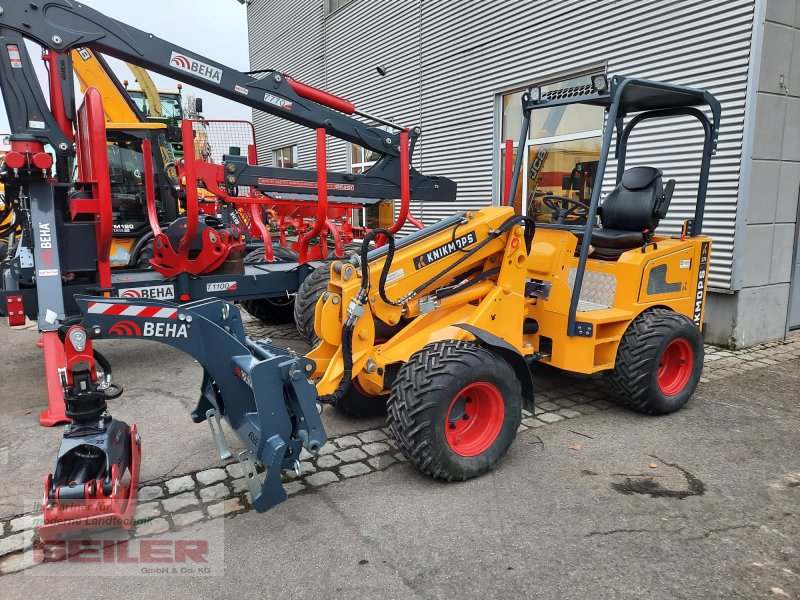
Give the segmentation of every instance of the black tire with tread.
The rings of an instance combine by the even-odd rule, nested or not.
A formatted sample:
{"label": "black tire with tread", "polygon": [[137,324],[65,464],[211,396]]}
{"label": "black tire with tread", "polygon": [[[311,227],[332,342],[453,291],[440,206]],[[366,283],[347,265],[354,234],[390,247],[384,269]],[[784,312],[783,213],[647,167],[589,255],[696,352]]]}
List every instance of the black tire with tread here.
{"label": "black tire with tread", "polygon": [[[388,426],[401,451],[418,470],[437,479],[462,481],[482,474],[491,469],[505,454],[515,438],[521,420],[522,400],[521,385],[512,367],[504,360],[489,350],[472,342],[446,340],[429,344],[411,356],[408,362],[401,367],[392,389],[388,404]],[[505,405],[504,420],[499,434],[486,451],[474,457],[464,457],[457,454],[448,445],[445,435],[445,424],[450,404],[461,389],[477,381],[485,381],[495,386],[501,392]]]}
{"label": "black tire with tread", "polygon": [[[687,403],[697,387],[703,369],[704,347],[701,333],[695,324],[686,316],[665,308],[654,308],[644,312],[631,322],[621,340],[614,369],[607,374],[616,401],[623,405],[644,414],[661,415],[677,411]],[[658,370],[661,357],[668,344],[677,338],[683,338],[691,345],[693,356],[692,372],[683,388],[676,395],[666,396],[661,390],[658,383]]]}
{"label": "black tire with tread", "polygon": [[[290,323],[293,319],[295,300],[290,297],[276,297],[244,300],[240,304],[247,312],[257,319],[266,324],[274,325]],[[274,262],[294,262],[298,261],[298,255],[295,251],[277,244],[273,244],[273,252]],[[263,249],[257,248],[246,254],[244,258],[245,264],[255,264],[265,262]]]}
{"label": "black tire with tread", "polygon": [[[310,346],[314,346],[318,339],[314,331],[314,318],[315,308],[318,300],[327,289],[330,276],[330,265],[327,263],[317,268],[308,275],[301,285],[295,298],[294,311],[294,320],[298,331]],[[344,246],[344,257],[348,256],[353,252],[360,253],[361,247],[361,242],[352,242]]]}
{"label": "black tire with tread", "polygon": [[141,248],[136,259],[136,269],[152,269],[152,266],[149,261],[154,258],[154,249],[152,240],[151,240]]}
{"label": "black tire with tread", "polygon": [[[289,248],[284,247],[278,244],[273,244],[273,258],[274,262],[297,262],[299,258],[299,254],[295,251]],[[244,260],[245,264],[252,264],[266,262],[264,258],[264,252],[262,248],[256,248],[245,255]]]}
{"label": "black tire with tread", "polygon": [[315,309],[317,301],[327,289],[330,278],[330,265],[325,263],[312,271],[301,284],[295,299],[293,315],[297,330],[309,345],[314,346],[317,340],[314,330],[314,323]]}
{"label": "black tire with tread", "polygon": [[290,297],[277,297],[275,298],[262,298],[245,300],[241,301],[241,306],[251,315],[263,323],[273,325],[284,324],[292,322],[294,309],[294,299]]}

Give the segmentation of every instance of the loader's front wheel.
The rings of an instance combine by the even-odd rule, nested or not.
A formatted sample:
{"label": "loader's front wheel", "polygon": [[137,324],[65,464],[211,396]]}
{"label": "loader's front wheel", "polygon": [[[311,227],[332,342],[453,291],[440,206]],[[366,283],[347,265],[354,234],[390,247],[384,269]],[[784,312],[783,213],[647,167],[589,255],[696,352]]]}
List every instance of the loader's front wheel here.
{"label": "loader's front wheel", "polygon": [[[330,262],[337,259],[334,257],[329,257],[324,265],[318,267],[308,275],[299,288],[294,306],[294,320],[298,331],[312,348],[318,340],[314,330],[314,320],[317,301],[327,289],[330,278]],[[349,258],[353,253],[360,254],[362,242],[352,242],[344,245],[344,258]]]}
{"label": "loader's front wheel", "polygon": [[522,398],[521,385],[514,371],[507,362],[487,349],[472,342],[448,340],[430,344],[411,356],[408,362],[399,371],[388,402],[388,425],[402,452],[421,471],[435,478],[447,480],[463,480],[480,475],[493,467],[507,451],[514,439],[521,420]]}
{"label": "loader's front wheel", "polygon": [[326,263],[311,272],[300,285],[294,302],[293,314],[296,328],[306,342],[313,347],[318,339],[314,330],[315,307],[318,300],[327,289],[330,278],[330,264]]}
{"label": "loader's front wheel", "polygon": [[697,386],[703,369],[704,349],[701,333],[695,324],[687,317],[668,309],[658,308],[646,311],[637,317],[629,326],[621,340],[614,369],[608,375],[614,395],[620,403],[642,413],[656,415],[666,414],[679,410],[689,401]]}

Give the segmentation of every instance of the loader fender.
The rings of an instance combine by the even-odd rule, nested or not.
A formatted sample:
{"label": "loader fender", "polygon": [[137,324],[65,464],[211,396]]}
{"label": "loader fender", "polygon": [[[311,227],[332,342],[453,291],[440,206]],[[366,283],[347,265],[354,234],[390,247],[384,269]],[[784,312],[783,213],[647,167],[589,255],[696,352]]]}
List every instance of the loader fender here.
{"label": "loader fender", "polygon": [[491,350],[507,361],[514,370],[521,383],[523,398],[523,408],[533,413],[534,405],[534,387],[531,372],[524,358],[516,348],[501,338],[480,328],[466,324],[455,324],[454,326],[463,329],[473,335],[479,344]]}

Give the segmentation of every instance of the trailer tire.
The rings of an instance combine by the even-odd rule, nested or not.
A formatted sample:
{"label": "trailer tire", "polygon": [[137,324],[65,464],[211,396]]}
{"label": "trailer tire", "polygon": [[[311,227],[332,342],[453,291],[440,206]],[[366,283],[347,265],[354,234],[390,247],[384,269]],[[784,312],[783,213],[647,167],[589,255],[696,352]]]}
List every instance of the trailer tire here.
{"label": "trailer tire", "polygon": [[150,262],[150,260],[154,258],[154,250],[153,246],[152,241],[145,245],[140,251],[136,259],[136,268],[144,270],[153,268]]}
{"label": "trailer tire", "polygon": [[[327,289],[330,278],[330,265],[328,262],[317,268],[308,275],[299,288],[294,305],[294,320],[298,331],[306,342],[313,347],[318,340],[314,330],[314,315],[317,301]],[[345,258],[354,253],[360,253],[362,242],[352,242],[345,245],[343,249]]]}
{"label": "trailer tire", "polygon": [[521,384],[512,367],[503,359],[485,347],[466,341],[445,340],[429,344],[411,356],[408,362],[400,368],[388,402],[388,426],[401,451],[418,470],[437,479],[449,481],[470,479],[490,470],[506,453],[515,438],[520,422],[523,402]]}
{"label": "trailer tire", "polygon": [[241,301],[241,306],[251,315],[265,324],[276,325],[289,323],[293,320],[294,298],[287,296],[280,296],[278,297],[251,299]]}
{"label": "trailer tire", "polygon": [[[292,322],[295,302],[294,297],[288,296],[243,300],[240,305],[251,315],[265,324],[275,325],[288,323]],[[297,262],[298,254],[294,251],[277,244],[273,244],[273,255],[275,263],[288,262]],[[263,249],[256,248],[245,255],[244,260],[245,264],[256,264],[261,263],[270,264],[265,262]]]}
{"label": "trailer tire", "polygon": [[[273,244],[273,262],[279,263],[286,262],[297,262],[299,258],[299,254],[295,251],[289,248],[284,247],[279,244]],[[256,248],[247,253],[244,258],[245,264],[251,264],[264,263],[268,262],[264,258],[264,250],[261,248]]]}
{"label": "trailer tire", "polygon": [[703,369],[704,347],[701,333],[697,326],[687,317],[668,309],[654,308],[644,312],[634,319],[625,332],[619,346],[615,367],[607,374],[613,394],[619,403],[644,414],[661,415],[677,411],[687,403],[696,389]]}

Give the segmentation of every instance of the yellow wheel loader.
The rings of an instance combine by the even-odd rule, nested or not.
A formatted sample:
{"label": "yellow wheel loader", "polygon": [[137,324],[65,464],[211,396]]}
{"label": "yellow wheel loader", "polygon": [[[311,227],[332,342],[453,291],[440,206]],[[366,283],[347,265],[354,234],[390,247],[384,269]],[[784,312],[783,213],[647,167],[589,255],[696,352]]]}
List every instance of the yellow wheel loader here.
{"label": "yellow wheel loader", "polygon": [[[604,106],[608,114],[596,181],[602,181],[612,141],[616,140],[617,180],[600,205],[600,184],[594,187],[583,226],[562,222],[538,223],[504,205],[460,212],[396,242],[379,229],[368,235],[360,254],[331,264],[327,286],[316,303],[313,321],[318,343],[310,353],[320,399],[352,415],[377,414],[388,409],[388,426],[404,454],[424,473],[446,480],[471,478],[491,468],[510,446],[521,420],[521,409],[533,401],[534,388],[529,368],[536,362],[580,374],[605,373],[619,402],[645,414],[665,414],[680,409],[694,393],[703,368],[702,324],[711,240],[701,234],[710,160],[715,151],[720,117],[720,103],[707,91],[639,79],[596,75],[589,86],[543,94],[535,87],[523,96],[523,148],[532,111],[580,102]],[[674,235],[658,233],[659,222],[666,217],[675,185],[684,191],[689,182],[664,181],[657,165],[626,168],[627,141],[633,128],[644,120],[670,118],[680,115],[696,118],[704,130],[704,141],[694,214]],[[519,152],[510,189],[517,190],[523,152]],[[369,251],[369,242],[384,235],[386,244]]]}

